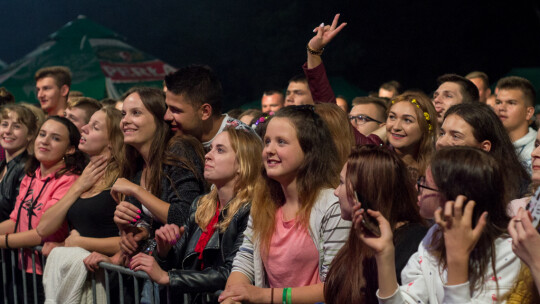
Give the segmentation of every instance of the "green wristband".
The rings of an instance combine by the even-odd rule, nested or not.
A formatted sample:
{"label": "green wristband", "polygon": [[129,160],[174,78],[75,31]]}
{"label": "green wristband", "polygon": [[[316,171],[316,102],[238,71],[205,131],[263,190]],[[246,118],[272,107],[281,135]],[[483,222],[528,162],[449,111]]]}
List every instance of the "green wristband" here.
{"label": "green wristband", "polygon": [[287,288],[287,304],[292,304],[292,290],[291,288]]}
{"label": "green wristband", "polygon": [[282,304],[287,304],[286,298],[287,294],[287,288],[285,288],[283,289],[282,300]]}

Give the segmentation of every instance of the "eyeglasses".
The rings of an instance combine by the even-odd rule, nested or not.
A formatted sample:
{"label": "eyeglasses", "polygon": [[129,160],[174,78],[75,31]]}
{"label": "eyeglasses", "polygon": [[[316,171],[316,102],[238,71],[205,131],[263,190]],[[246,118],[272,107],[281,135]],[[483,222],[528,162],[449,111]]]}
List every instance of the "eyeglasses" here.
{"label": "eyeglasses", "polygon": [[361,114],[362,115],[350,116],[348,117],[351,122],[354,121],[354,124],[357,125],[363,125],[367,123],[372,121],[381,124],[382,122],[372,118],[367,115]]}
{"label": "eyeglasses", "polygon": [[436,189],[429,187],[424,184],[426,184],[426,180],[425,176],[420,176],[417,181],[416,186],[417,184],[418,194],[421,195],[423,191],[423,189],[426,189],[437,192],[441,192],[437,189]]}

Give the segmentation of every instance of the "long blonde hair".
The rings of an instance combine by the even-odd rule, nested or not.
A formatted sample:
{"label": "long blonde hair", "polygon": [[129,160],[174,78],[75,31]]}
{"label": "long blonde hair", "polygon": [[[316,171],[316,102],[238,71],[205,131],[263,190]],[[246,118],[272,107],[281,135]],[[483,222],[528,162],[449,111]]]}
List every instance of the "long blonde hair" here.
{"label": "long blonde hair", "polygon": [[[223,208],[224,216],[224,220],[218,223],[216,227],[223,233],[230,223],[235,214],[244,206],[250,203],[253,199],[256,181],[260,178],[260,174],[262,165],[262,141],[256,134],[243,130],[237,130],[233,128],[227,128],[222,132],[226,132],[229,136],[232,148],[236,154],[236,160],[239,166],[239,171],[234,188],[235,195],[230,202],[220,202],[223,204],[228,203]],[[218,197],[218,192],[215,186],[211,192],[201,198],[198,202],[197,209],[195,213],[195,221],[202,230],[205,230],[216,212]]]}
{"label": "long blonde hair", "polygon": [[104,189],[110,189],[120,175],[120,165],[123,161],[125,157],[123,138],[123,133],[120,127],[120,122],[122,117],[121,111],[111,106],[106,106],[98,111],[103,111],[106,115],[106,123],[108,134],[108,138],[110,145],[110,153],[111,153],[103,180]]}

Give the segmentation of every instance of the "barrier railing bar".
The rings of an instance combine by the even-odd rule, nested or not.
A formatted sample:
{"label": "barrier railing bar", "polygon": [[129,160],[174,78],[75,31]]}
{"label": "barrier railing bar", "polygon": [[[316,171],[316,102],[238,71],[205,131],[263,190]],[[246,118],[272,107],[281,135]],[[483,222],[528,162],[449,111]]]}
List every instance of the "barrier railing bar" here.
{"label": "barrier railing bar", "polygon": [[135,278],[133,281],[134,281],[134,290],[135,300],[135,304],[139,304],[140,302],[139,303],[139,298],[137,296],[139,293],[139,289],[138,282]]}
{"label": "barrier railing bar", "polygon": [[16,264],[15,266],[17,260],[15,256],[15,251],[13,250],[10,251],[11,259],[11,272],[13,287],[14,302],[17,303],[18,303],[17,285],[16,282]]}
{"label": "barrier railing bar", "polygon": [[1,250],[2,268],[2,276],[3,282],[2,280],[3,297],[4,303],[8,303],[7,296],[7,278],[6,267],[5,254],[4,250]]}
{"label": "barrier railing bar", "polygon": [[[26,272],[26,267],[25,263],[24,254],[23,256],[24,251],[21,247],[19,250],[19,254],[21,255],[21,272],[23,284],[23,295],[27,295],[27,291]],[[28,304],[28,300],[26,296],[24,296],[24,303],[27,304]]]}
{"label": "barrier railing bar", "polygon": [[95,272],[93,272],[91,273],[91,277],[92,291],[93,303],[97,303],[96,286]]}
{"label": "barrier railing bar", "polygon": [[[121,304],[125,303],[124,302],[123,287],[123,277],[120,275],[118,275],[119,285],[119,299]],[[98,263],[100,264],[104,263],[102,262],[103,263]],[[107,269],[106,267],[105,269]],[[101,265],[100,266],[101,268]]]}
{"label": "barrier railing bar", "polygon": [[106,269],[104,269],[105,281],[105,285],[107,301],[107,304],[110,304],[110,296],[109,277],[108,270]]}
{"label": "barrier railing bar", "polygon": [[[35,252],[33,249],[29,249],[31,250],[32,269],[33,290],[35,292],[33,293],[34,297],[34,303],[37,304],[38,304],[37,284],[36,269]],[[43,266],[42,269],[43,271]]]}

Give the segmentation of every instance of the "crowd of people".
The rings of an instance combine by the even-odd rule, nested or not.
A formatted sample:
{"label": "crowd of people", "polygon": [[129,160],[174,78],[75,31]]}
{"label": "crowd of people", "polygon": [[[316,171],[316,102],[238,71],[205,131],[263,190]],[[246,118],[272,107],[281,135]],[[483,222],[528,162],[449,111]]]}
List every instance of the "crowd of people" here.
{"label": "crowd of people", "polygon": [[[540,183],[540,139],[534,124],[535,89],[528,80],[514,76],[500,78],[492,95],[486,73],[473,72],[465,77],[449,73],[437,78],[438,87],[431,97],[418,89],[404,90],[396,80],[382,84],[378,92],[349,101],[333,92],[321,58],[325,48],[345,27],[337,14],[331,24],[317,26],[307,45],[304,74],[292,77],[286,91],[270,89],[262,94],[261,108],[223,113],[223,92],[217,75],[207,66],[193,65],[183,67],[165,77],[162,88],[133,87],[119,100],[107,99],[100,101],[71,90],[71,73],[67,67],[44,67],[35,73],[36,91],[40,106],[17,104],[5,89],[0,89],[2,101],[0,123],[0,249],[24,248],[13,263],[25,270],[27,282],[36,274],[38,290],[19,291],[18,298],[35,297],[46,303],[86,303],[93,299],[88,273],[96,273],[98,303],[105,301],[101,261],[148,273],[139,296],[142,303],[188,298],[189,303],[538,303],[540,299],[540,234],[530,209],[540,208],[534,195]],[[38,258],[33,269],[31,255],[38,244],[47,261],[43,266]],[[25,279],[19,272],[2,280]]]}

